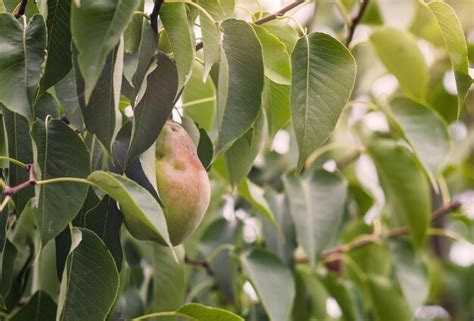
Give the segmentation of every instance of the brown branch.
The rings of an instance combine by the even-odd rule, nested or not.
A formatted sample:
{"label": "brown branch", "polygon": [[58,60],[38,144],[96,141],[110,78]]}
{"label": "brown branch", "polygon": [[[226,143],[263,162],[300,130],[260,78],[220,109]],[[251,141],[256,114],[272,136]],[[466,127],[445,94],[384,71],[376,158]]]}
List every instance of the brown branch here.
{"label": "brown branch", "polygon": [[[399,228],[394,229],[386,233],[376,234],[371,234],[365,235],[349,243],[336,246],[336,247],[323,251],[320,255],[321,258],[326,259],[336,255],[340,255],[359,248],[366,246],[383,239],[393,238],[409,234],[410,230],[408,226],[404,226]],[[460,208],[462,204],[458,201],[454,201],[441,207],[434,211],[431,215],[431,223],[450,213]],[[301,257],[294,260],[298,263],[304,263],[308,262],[308,257]]]}
{"label": "brown branch", "polygon": [[37,180],[36,177],[34,170],[34,166],[31,164],[27,164],[27,169],[29,173],[29,179],[13,187],[7,186],[6,185],[4,191],[3,189],[3,194],[6,196],[12,196],[23,189],[32,186],[36,185]]}
{"label": "brown branch", "polygon": [[29,0],[22,0],[19,7],[18,11],[16,12],[14,16],[18,19],[19,18],[25,14],[26,9],[28,1]]}
{"label": "brown branch", "polygon": [[209,262],[205,260],[194,259],[190,258],[187,256],[184,257],[184,262],[189,265],[194,266],[198,266],[203,268],[209,276],[214,276],[214,272],[211,267]]}
{"label": "brown branch", "polygon": [[[297,0],[280,9],[276,12],[255,21],[254,24],[260,25],[265,23],[276,19],[284,15],[289,11],[298,6],[306,2],[306,0]],[[196,45],[196,51],[197,51],[203,48],[203,43],[201,42]]]}
{"label": "brown branch", "polygon": [[351,23],[348,30],[348,33],[346,41],[346,46],[348,47],[353,38],[357,25],[360,23],[367,8],[370,0],[361,0],[361,2],[357,14],[352,18]]}
{"label": "brown branch", "polygon": [[153,9],[150,15],[151,26],[157,35],[158,33],[158,17],[161,9],[162,3],[163,5],[164,0],[155,0]]}

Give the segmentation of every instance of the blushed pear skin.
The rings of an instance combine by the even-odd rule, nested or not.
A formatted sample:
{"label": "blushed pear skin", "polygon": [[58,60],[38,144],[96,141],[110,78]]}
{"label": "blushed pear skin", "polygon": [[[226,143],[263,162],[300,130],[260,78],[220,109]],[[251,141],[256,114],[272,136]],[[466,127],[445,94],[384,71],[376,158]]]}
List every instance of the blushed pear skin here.
{"label": "blushed pear skin", "polygon": [[156,144],[156,175],[158,192],[165,208],[164,210],[171,242],[175,245],[181,244],[197,227],[200,223],[209,205],[210,199],[210,184],[208,175],[197,154],[197,149],[193,141],[184,128],[179,124],[173,121],[167,121],[159,135]]}

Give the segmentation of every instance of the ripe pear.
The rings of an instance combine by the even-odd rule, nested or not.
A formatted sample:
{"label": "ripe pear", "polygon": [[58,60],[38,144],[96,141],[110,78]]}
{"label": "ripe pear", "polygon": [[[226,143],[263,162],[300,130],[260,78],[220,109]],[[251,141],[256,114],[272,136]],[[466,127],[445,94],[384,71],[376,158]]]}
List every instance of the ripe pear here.
{"label": "ripe pear", "polygon": [[167,121],[162,130],[156,142],[156,175],[158,192],[165,208],[164,212],[167,222],[170,239],[173,245],[177,245],[181,243],[194,231],[201,221],[209,205],[210,199],[210,182],[206,171],[198,157],[196,146],[191,138],[181,125],[172,121]]}

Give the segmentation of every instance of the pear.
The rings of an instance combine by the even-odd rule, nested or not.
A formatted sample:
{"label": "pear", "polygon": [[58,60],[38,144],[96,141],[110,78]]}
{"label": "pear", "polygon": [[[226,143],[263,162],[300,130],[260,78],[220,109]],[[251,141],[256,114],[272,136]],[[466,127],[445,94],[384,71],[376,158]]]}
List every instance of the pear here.
{"label": "pear", "polygon": [[164,213],[166,218],[170,239],[173,245],[177,245],[181,243],[194,231],[201,221],[209,205],[210,199],[210,182],[206,171],[198,157],[196,146],[191,138],[181,125],[173,121],[167,121],[159,135],[156,144],[156,171],[157,187],[160,198],[165,208]]}

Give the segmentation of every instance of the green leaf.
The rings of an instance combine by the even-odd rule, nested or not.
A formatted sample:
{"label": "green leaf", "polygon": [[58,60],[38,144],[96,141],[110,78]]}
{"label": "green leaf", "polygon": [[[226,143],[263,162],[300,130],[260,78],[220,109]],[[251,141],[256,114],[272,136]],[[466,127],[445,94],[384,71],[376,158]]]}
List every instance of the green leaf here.
{"label": "green leaf", "polygon": [[207,133],[204,129],[200,128],[199,129],[199,141],[197,149],[197,153],[200,160],[204,168],[208,171],[210,170],[211,163],[213,158],[213,146],[212,142]]}
{"label": "green leaf", "polygon": [[456,81],[458,100],[458,117],[462,109],[467,95],[471,86],[472,82],[469,72],[468,54],[466,41],[461,24],[453,8],[443,2],[435,1],[428,4],[427,5],[435,17],[443,39],[447,51],[453,67]]}
{"label": "green leaf", "polygon": [[[74,177],[85,178],[90,172],[89,152],[80,137],[70,128],[59,120],[47,120],[46,122],[36,121],[33,125],[31,133],[36,147],[36,175],[43,180],[61,177]],[[67,182],[55,184],[40,185],[37,206],[36,216],[43,247],[49,241],[58,235],[72,220],[80,210],[87,195],[88,186],[82,183]]]}
{"label": "green leaf", "polygon": [[41,81],[41,91],[43,92],[66,76],[72,67],[71,52],[71,37],[70,24],[71,0],[49,0],[47,3],[48,16],[47,14],[47,31],[48,29],[47,46],[48,53],[44,75]]}
{"label": "green leaf", "polygon": [[240,259],[244,273],[248,276],[251,282],[254,286],[271,321],[286,321],[289,319],[295,295],[295,282],[291,273],[288,267],[282,263],[280,259],[270,252],[261,248],[254,248],[241,255]]}
{"label": "green leaf", "polygon": [[[220,32],[217,25],[212,22],[207,15],[200,10],[199,15],[202,38],[204,57],[203,79],[207,78],[212,67],[216,63],[220,61]],[[223,9],[220,3],[220,0],[198,0],[197,3],[212,16],[215,20],[219,20],[223,19],[224,15]]]}
{"label": "green leaf", "polygon": [[176,262],[176,261],[170,251],[161,245],[154,244],[152,245],[153,253],[153,296],[155,299],[152,308],[156,312],[175,310],[182,306],[185,302],[186,288],[187,282],[185,266],[184,262]]}
{"label": "green leaf", "polygon": [[50,94],[50,93],[46,92],[37,99],[35,105],[34,103],[35,118],[45,120],[48,115],[54,118],[60,118],[60,113],[59,104],[55,97]]}
{"label": "green leaf", "polygon": [[144,17],[137,12],[144,12],[144,0],[140,0],[140,3],[136,10],[138,10],[134,14],[124,33],[124,48],[126,53],[136,53],[140,44],[143,24]]}
{"label": "green leaf", "polygon": [[299,38],[298,32],[289,24],[283,20],[274,20],[261,25],[271,33],[279,38],[285,45],[288,52],[291,53],[293,50]]}
{"label": "green leaf", "polygon": [[263,104],[266,114],[269,134],[272,139],[278,131],[289,123],[291,117],[290,104],[290,86],[278,84],[265,77],[264,93],[263,96]]}
{"label": "green leaf", "polygon": [[157,67],[151,72],[147,78],[147,88],[141,100],[135,108],[134,114],[131,141],[127,157],[127,163],[140,154],[146,151],[150,146],[154,144],[162,128],[166,122],[174,106],[178,83],[178,77],[176,67],[172,61],[164,54],[160,53],[157,58]]}
{"label": "green leaf", "polygon": [[402,218],[410,228],[410,232],[414,243],[419,248],[424,242],[426,237],[431,209],[429,184],[423,172],[413,156],[407,149],[396,142],[386,139],[374,139],[367,147],[368,151],[374,162],[386,193],[390,204],[394,210],[394,214]]}
{"label": "green leaf", "polygon": [[289,85],[291,76],[290,63],[290,56],[286,48],[284,43],[262,26],[256,25],[252,25],[257,35],[262,47],[264,67],[265,67],[265,76],[269,78],[272,81],[279,84]]}
{"label": "green leaf", "polygon": [[119,286],[119,274],[113,258],[100,238],[93,232],[89,230],[81,228],[72,228],[74,248],[70,252],[67,258],[66,265],[63,275],[59,297],[58,310],[58,316],[57,320],[80,321],[86,320],[95,321],[105,320],[106,317],[110,312],[118,294]]}
{"label": "green leaf", "polygon": [[38,15],[34,16],[27,25],[26,18],[22,18],[18,21],[11,15],[2,13],[0,16],[0,49],[0,103],[4,104],[6,108],[27,118],[32,118],[32,111],[31,106],[33,102],[35,92],[39,83],[42,71],[42,66],[45,58],[46,34],[46,27],[42,16]]}
{"label": "green leaf", "polygon": [[195,54],[195,43],[194,34],[191,27],[193,23],[189,21],[185,3],[163,3],[160,13],[160,17],[172,48],[177,69],[179,82],[178,85],[179,90],[186,85],[191,76]]}
{"label": "green leaf", "polygon": [[210,77],[204,82],[203,80],[204,72],[204,68],[201,63],[195,62],[190,80],[185,87],[182,95],[183,109],[183,113],[195,121],[199,126],[207,131],[211,131],[214,122],[216,110],[216,91],[214,83]]}
{"label": "green leaf", "polygon": [[260,150],[262,144],[264,127],[264,118],[263,113],[260,113],[254,124],[245,134],[235,141],[229,149],[224,154],[230,182],[234,186],[239,185],[240,181],[248,174]]}
{"label": "green leaf", "polygon": [[370,41],[376,51],[378,56],[390,73],[396,77],[402,90],[412,97],[421,100],[425,100],[428,80],[428,69],[427,64],[417,44],[416,38],[409,33],[405,31],[391,27],[382,27],[373,32],[370,37]]}
{"label": "green leaf", "polygon": [[108,196],[104,196],[100,203],[85,214],[84,227],[96,233],[102,240],[112,255],[116,264],[118,271],[120,271],[122,264],[122,250],[120,240],[120,230],[123,219],[121,214],[117,207],[116,202]]}
{"label": "green leaf", "polygon": [[450,149],[450,138],[447,126],[440,116],[425,105],[404,97],[398,97],[390,101],[391,113],[401,128],[407,141],[413,148],[414,152],[429,175],[432,182],[433,186],[437,186],[436,177],[442,170],[446,164],[447,159]]}
{"label": "green leaf", "polygon": [[60,102],[64,110],[65,114],[67,118],[74,127],[81,132],[84,130],[84,122],[82,113],[78,97],[78,91],[76,83],[76,78],[75,71],[73,68],[66,76],[55,85],[55,90],[56,96]]}
{"label": "green leaf", "polygon": [[[8,156],[12,158],[20,161],[26,164],[33,163],[33,155],[31,138],[29,133],[30,129],[27,119],[16,113],[14,113],[2,107],[2,109],[5,127],[5,132],[7,136],[8,152]],[[20,214],[27,203],[34,195],[34,187],[27,187],[12,196],[17,212]],[[25,169],[11,163],[9,165],[9,179],[8,184],[11,186],[15,186],[27,180],[28,180],[28,173]]]}
{"label": "green leaf", "polygon": [[[146,76],[150,66],[154,60],[157,49],[158,42],[158,38],[151,26],[148,20],[144,19],[143,24],[141,31],[140,41],[138,49],[137,60],[137,67],[135,73],[133,77],[133,85],[135,89],[135,94],[135,99],[140,90],[143,82]],[[159,56],[158,59],[162,59]]]}
{"label": "green leaf", "polygon": [[71,30],[74,42],[79,52],[78,59],[78,65],[85,82],[85,102],[88,103],[94,88],[101,75],[103,69],[109,54],[118,43],[140,2],[139,0],[82,0],[73,2],[71,13]]}
{"label": "green leaf", "polygon": [[296,230],[299,243],[304,249],[309,258],[311,264],[314,268],[318,256],[334,239],[339,228],[340,223],[344,214],[345,202],[347,195],[347,184],[344,178],[340,175],[336,173],[330,173],[323,170],[318,170],[309,178],[298,178],[293,174],[290,173],[283,177],[284,186],[288,197],[291,214],[295,223]]}
{"label": "green leaf", "polygon": [[[122,80],[123,54],[123,44],[121,44],[108,55],[99,78],[97,80],[88,101],[85,100],[84,93],[86,84],[79,67],[79,56],[74,61],[77,94],[83,115],[85,126],[89,132],[94,134],[109,151],[121,125],[121,114],[119,110],[120,90]],[[73,54],[78,54],[75,50]]]}
{"label": "green leaf", "polygon": [[337,302],[341,309],[344,316],[345,320],[350,321],[354,321],[359,320],[356,313],[357,304],[356,299],[351,291],[349,287],[350,283],[346,280],[336,277],[333,273],[328,273],[323,280],[322,280],[329,293]]}
{"label": "green leaf", "polygon": [[125,224],[130,233],[137,239],[164,242],[171,247],[168,231],[164,214],[160,206],[153,196],[144,188],[139,185],[135,182],[123,176],[108,172],[99,171],[95,171],[87,178],[93,183],[120,203],[120,211],[123,213]]}
{"label": "green leaf", "polygon": [[242,197],[246,200],[265,217],[268,221],[277,226],[277,223],[273,214],[266,200],[263,196],[263,190],[259,186],[252,183],[249,179],[246,178],[240,182],[238,186],[238,190]]}
{"label": "green leaf", "polygon": [[8,318],[9,321],[56,321],[56,312],[57,306],[51,296],[45,292],[41,291],[37,291],[30,299],[27,304],[23,306]]}
{"label": "green leaf", "polygon": [[351,94],[355,82],[356,67],[354,58],[348,49],[341,43],[334,38],[324,33],[312,33],[299,39],[291,55],[292,63],[291,101],[293,123],[299,150],[299,157],[297,171],[301,171],[306,160],[312,152],[324,143],[333,131],[341,113]]}
{"label": "green leaf", "polygon": [[257,118],[260,110],[263,85],[264,72],[261,47],[255,33],[250,25],[244,21],[233,19],[225,20],[221,25],[224,31],[224,35],[223,46],[225,59],[221,59],[221,68],[219,78],[218,107],[219,136],[217,144],[216,153],[218,155],[228,149],[234,142],[248,131]]}
{"label": "green leaf", "polygon": [[372,307],[377,321],[407,321],[412,320],[410,311],[407,304],[400,293],[392,282],[386,278],[374,275],[369,275],[367,280],[368,290],[372,303]]}
{"label": "green leaf", "polygon": [[195,321],[207,321],[211,320],[220,321],[244,321],[244,319],[237,315],[229,311],[219,308],[210,307],[195,303],[191,303],[181,307],[181,308],[176,311],[176,315],[187,317]]}

